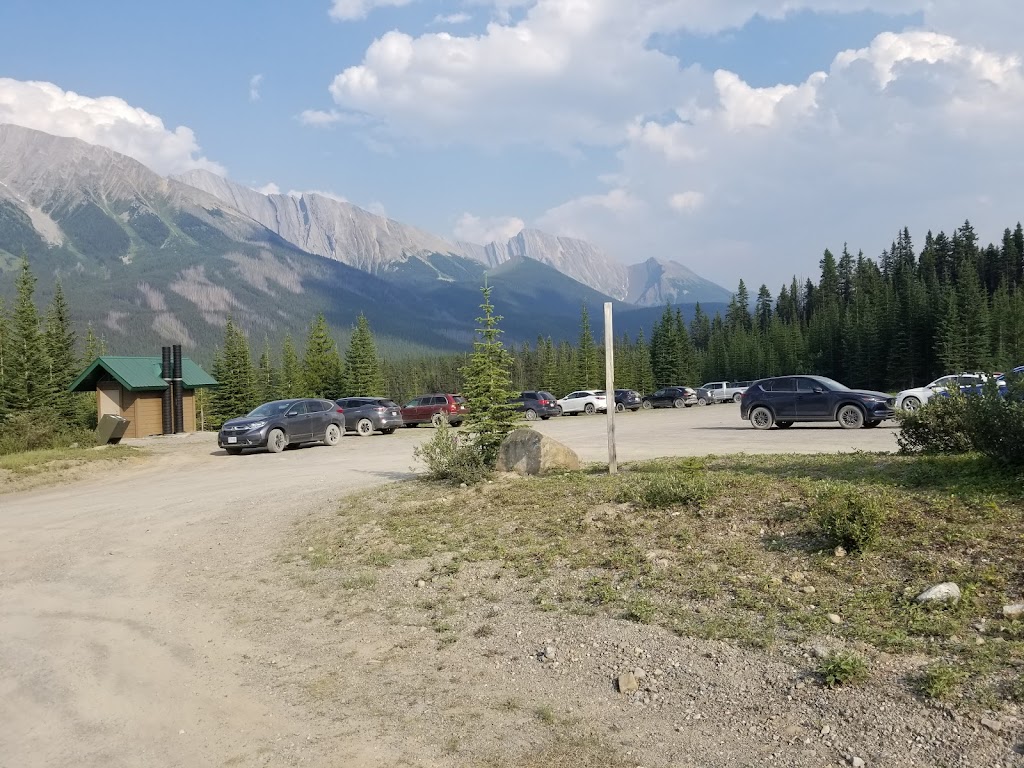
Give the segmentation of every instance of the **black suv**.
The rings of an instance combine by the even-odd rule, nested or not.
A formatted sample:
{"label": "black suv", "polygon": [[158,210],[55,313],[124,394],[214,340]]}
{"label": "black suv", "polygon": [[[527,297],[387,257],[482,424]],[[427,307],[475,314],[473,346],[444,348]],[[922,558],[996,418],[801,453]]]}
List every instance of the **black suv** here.
{"label": "black suv", "polygon": [[646,409],[666,407],[678,408],[689,407],[696,403],[696,394],[694,390],[688,387],[680,386],[669,386],[658,390],[653,393],[642,398],[642,407]]}
{"label": "black suv", "polygon": [[776,377],[756,381],[744,391],[740,404],[740,417],[749,420],[755,428],[767,430],[772,427],[787,428],[796,422],[838,421],[841,426],[848,429],[877,427],[883,420],[894,418],[895,412],[895,398],[887,393],[865,390],[853,390],[838,382],[825,377],[804,375]]}
{"label": "black suv", "polygon": [[561,408],[557,405],[556,398],[551,393],[544,391],[525,391],[520,393],[518,397],[511,399],[509,403],[515,405],[518,411],[524,413],[526,419],[532,421],[538,419],[546,420],[554,416],[561,415]]}
{"label": "black suv", "polygon": [[615,409],[618,413],[627,410],[634,411],[639,410],[642,406],[642,398],[638,391],[626,389],[615,389]]}
{"label": "black suv", "polygon": [[240,454],[244,448],[266,447],[269,452],[276,453],[291,445],[320,441],[329,446],[338,445],[344,430],[344,415],[335,403],[326,400],[312,399],[289,399],[265,403],[245,416],[226,420],[218,434],[218,445],[232,455]]}
{"label": "black suv", "polygon": [[355,432],[361,436],[369,436],[378,431],[386,435],[391,434],[404,423],[399,406],[390,399],[378,397],[350,397],[337,400],[336,404],[344,411],[346,430]]}

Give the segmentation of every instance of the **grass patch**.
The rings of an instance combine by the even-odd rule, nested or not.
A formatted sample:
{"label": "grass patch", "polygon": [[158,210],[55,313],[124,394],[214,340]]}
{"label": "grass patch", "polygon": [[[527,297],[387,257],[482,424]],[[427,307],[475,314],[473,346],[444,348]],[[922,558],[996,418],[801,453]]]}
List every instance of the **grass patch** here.
{"label": "grass patch", "polygon": [[[430,576],[437,583],[458,580],[472,563],[496,563],[496,574],[517,577],[514,589],[538,610],[613,617],[661,626],[684,636],[724,640],[753,649],[808,642],[823,636],[891,653],[926,655],[971,672],[959,685],[963,701],[1010,698],[1024,670],[1024,624],[993,620],[1024,591],[1024,570],[1019,568],[1019,531],[1024,529],[1024,479],[977,456],[920,457],[862,453],[833,456],[743,456],[669,460],[626,465],[617,477],[589,470],[539,478],[504,478],[463,489],[430,482],[395,484],[344,500],[336,516],[299,533],[327,562],[308,563],[353,578],[371,562],[430,561]],[[918,592],[940,581],[956,581],[964,596],[954,605],[927,608],[913,601]],[[989,619],[981,646],[974,624]],[[836,541],[845,541],[848,556],[834,555]],[[842,624],[831,624],[828,614],[841,614]]]}
{"label": "grass patch", "polygon": [[939,700],[946,700],[951,698],[960,690],[961,684],[965,676],[965,672],[945,663],[937,663],[927,668],[921,675],[917,682],[919,691],[926,697]]}
{"label": "grass patch", "polygon": [[43,449],[0,455],[0,470],[6,470],[17,475],[35,475],[50,472],[56,472],[75,466],[101,461],[111,461],[143,456],[145,451],[128,446],[112,445],[103,447]]}
{"label": "grass patch", "polygon": [[863,657],[853,653],[840,651],[830,654],[820,662],[817,670],[824,684],[831,687],[863,684],[869,677],[867,664]]}

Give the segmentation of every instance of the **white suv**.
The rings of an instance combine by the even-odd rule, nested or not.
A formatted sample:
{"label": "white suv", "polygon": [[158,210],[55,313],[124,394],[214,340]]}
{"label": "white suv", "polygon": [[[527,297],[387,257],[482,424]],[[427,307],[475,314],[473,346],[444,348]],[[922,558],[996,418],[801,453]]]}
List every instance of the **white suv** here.
{"label": "white suv", "polygon": [[925,386],[903,390],[897,394],[895,408],[914,412],[930,399],[933,395],[950,387],[976,386],[983,383],[990,377],[986,374],[979,372],[967,372],[943,376]]}

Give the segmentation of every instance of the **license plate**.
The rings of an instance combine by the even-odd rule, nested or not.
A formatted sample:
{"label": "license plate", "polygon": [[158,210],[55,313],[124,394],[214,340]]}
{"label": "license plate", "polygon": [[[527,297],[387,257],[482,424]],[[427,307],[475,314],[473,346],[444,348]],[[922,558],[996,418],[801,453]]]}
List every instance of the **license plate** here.
{"label": "license plate", "polygon": [[227,437],[227,442],[228,444],[232,444],[237,443],[238,438],[236,437]]}

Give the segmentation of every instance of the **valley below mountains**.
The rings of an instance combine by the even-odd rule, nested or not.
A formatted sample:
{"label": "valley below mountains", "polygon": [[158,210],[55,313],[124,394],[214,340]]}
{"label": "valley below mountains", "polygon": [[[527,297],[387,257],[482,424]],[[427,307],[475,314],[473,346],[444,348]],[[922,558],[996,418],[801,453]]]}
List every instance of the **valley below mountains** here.
{"label": "valley below mountains", "polygon": [[266,195],[203,170],[165,178],[136,161],[109,149],[16,126],[0,124],[0,296],[11,298],[18,259],[25,254],[39,280],[38,297],[45,302],[60,279],[80,329],[90,322],[113,353],[150,353],[163,343],[181,343],[201,360],[213,352],[229,313],[246,329],[253,344],[289,333],[299,338],[319,311],[342,339],[361,312],[368,316],[384,352],[466,349],[472,338],[484,279],[494,286],[493,298],[509,343],[535,339],[539,335],[575,339],[581,305],[589,307],[595,334],[601,331],[600,304],[610,299],[616,302],[616,334],[649,331],[666,303],[680,305],[688,315],[696,301],[712,312],[730,300],[730,293],[676,262],[653,259],[628,267],[587,242],[527,229],[507,241],[482,244],[455,242],[322,194]]}

